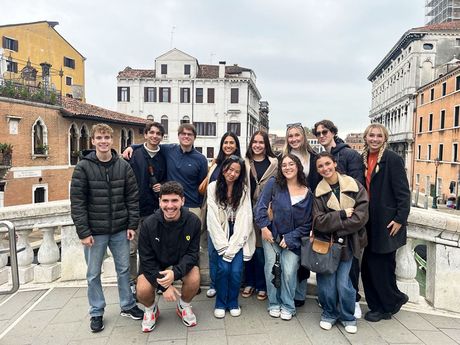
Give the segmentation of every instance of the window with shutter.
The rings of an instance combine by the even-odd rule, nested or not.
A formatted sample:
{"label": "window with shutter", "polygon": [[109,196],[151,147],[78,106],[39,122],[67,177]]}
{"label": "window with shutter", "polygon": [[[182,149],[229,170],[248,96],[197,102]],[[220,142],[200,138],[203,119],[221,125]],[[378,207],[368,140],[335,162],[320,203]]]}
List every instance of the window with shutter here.
{"label": "window with shutter", "polygon": [[207,91],[207,103],[215,103],[215,89],[213,88],[208,88]]}

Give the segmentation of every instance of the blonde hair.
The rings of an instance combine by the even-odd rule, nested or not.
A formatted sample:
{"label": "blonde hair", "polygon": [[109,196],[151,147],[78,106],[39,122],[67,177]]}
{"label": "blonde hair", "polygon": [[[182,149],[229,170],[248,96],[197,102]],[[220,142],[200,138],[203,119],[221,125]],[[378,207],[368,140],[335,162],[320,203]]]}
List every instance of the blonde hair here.
{"label": "blonde hair", "polygon": [[292,148],[290,146],[288,142],[288,137],[289,131],[293,129],[297,129],[302,135],[303,136],[303,140],[299,149],[299,151],[304,160],[307,161],[308,158],[310,154],[313,150],[310,146],[307,139],[306,133],[304,127],[300,124],[294,124],[296,125],[289,126],[287,127],[286,132],[285,138],[286,138],[285,144],[283,150],[283,156],[287,155],[291,152]]}
{"label": "blonde hair", "polygon": [[98,123],[100,124],[93,125],[90,134],[91,138],[95,139],[94,138],[96,132],[107,133],[109,133],[112,138],[114,130],[108,125],[104,123]]}
{"label": "blonde hair", "polygon": [[365,176],[367,175],[368,171],[368,162],[367,164],[368,159],[369,149],[366,138],[369,133],[372,129],[380,129],[384,137],[384,142],[382,146],[380,147],[378,155],[377,160],[375,171],[378,172],[379,170],[379,164],[383,154],[388,144],[387,144],[389,136],[389,133],[386,127],[379,123],[373,123],[369,125],[368,125],[364,132],[363,136],[364,142],[364,148],[362,156],[363,158],[363,163],[365,167]]}

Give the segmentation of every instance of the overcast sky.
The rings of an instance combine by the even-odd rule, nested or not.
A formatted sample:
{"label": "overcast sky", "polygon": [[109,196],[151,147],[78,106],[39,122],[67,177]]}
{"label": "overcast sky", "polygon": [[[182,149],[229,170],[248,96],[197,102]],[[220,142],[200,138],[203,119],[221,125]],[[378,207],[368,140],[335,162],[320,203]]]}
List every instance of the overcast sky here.
{"label": "overcast sky", "polygon": [[274,0],[235,0],[229,1],[207,0],[114,0],[108,1],[86,0],[22,0],[8,3],[8,10],[0,10],[0,25],[44,20],[60,22],[55,29],[86,57],[86,98],[89,103],[116,110],[116,75],[126,66],[145,69],[153,68],[155,58],[169,50],[171,46],[171,32],[174,25],[173,46],[197,58],[201,64],[217,63],[221,60],[253,69],[257,76],[257,86],[262,96],[270,105],[270,130],[284,129],[286,123],[301,122],[310,128],[317,120],[328,118],[335,122],[343,136],[350,131],[362,131],[368,122],[371,84],[366,78],[407,29],[424,25],[424,0]]}

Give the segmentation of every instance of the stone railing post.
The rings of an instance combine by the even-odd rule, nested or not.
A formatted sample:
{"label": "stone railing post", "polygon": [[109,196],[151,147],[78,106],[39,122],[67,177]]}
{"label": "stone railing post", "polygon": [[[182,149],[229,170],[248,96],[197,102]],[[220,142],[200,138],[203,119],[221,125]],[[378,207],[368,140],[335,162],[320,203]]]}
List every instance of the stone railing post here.
{"label": "stone railing post", "polygon": [[59,250],[54,238],[54,233],[57,226],[55,225],[46,226],[40,227],[43,237],[42,243],[38,251],[38,261],[39,265],[36,265],[34,269],[34,281],[42,283],[47,282],[51,282],[57,279],[61,276],[61,263],[58,262],[60,257]]}
{"label": "stone railing post", "polygon": [[[30,244],[29,236],[33,229],[29,228],[27,229],[16,230],[18,237],[18,248],[24,247],[25,249],[17,254],[18,260],[18,268],[19,278],[20,284],[24,284],[29,282],[34,279],[34,268],[35,264],[33,264],[34,254],[33,250]],[[10,274],[9,280],[11,280],[11,276]]]}
{"label": "stone railing post", "polygon": [[419,291],[419,284],[416,280],[417,270],[417,264],[415,260],[413,250],[412,248],[413,244],[413,240],[410,238],[407,239],[407,244],[399,249],[396,254],[396,275],[398,288],[403,292],[408,295],[410,302],[418,303],[420,294]]}
{"label": "stone railing post", "polygon": [[78,280],[85,280],[87,268],[84,253],[84,249],[78,237],[73,223],[69,223],[61,226],[61,281]]}

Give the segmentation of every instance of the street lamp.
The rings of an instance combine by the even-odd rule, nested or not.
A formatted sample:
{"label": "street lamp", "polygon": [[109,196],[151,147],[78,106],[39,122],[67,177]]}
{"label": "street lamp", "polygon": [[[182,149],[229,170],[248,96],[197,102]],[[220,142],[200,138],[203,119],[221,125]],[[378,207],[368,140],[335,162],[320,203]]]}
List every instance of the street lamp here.
{"label": "street lamp", "polygon": [[440,162],[439,158],[437,158],[434,160],[435,168],[435,188],[434,192],[432,208],[435,209],[437,209],[437,188],[438,190],[437,181],[438,169]]}

